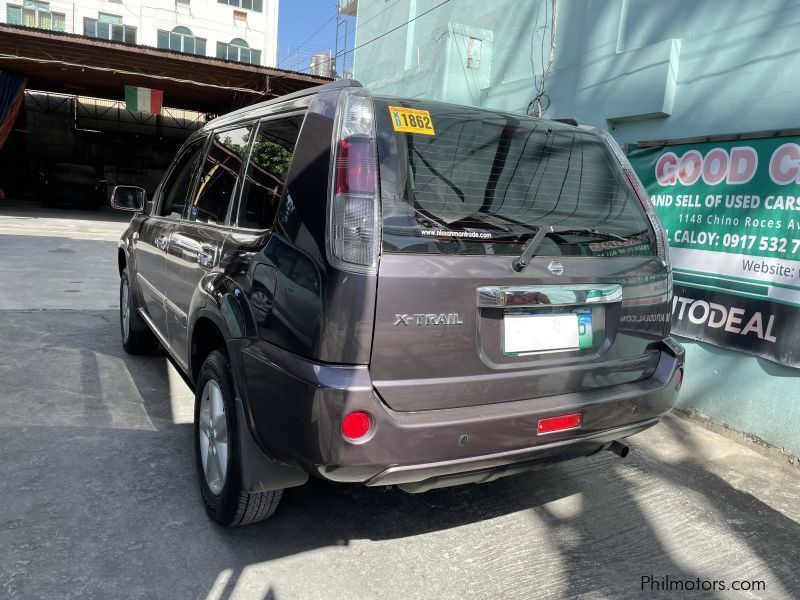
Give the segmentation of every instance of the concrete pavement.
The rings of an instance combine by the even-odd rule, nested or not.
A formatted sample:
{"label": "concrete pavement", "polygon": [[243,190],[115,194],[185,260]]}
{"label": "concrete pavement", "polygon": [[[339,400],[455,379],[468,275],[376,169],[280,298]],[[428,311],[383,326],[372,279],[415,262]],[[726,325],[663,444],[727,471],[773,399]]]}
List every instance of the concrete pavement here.
{"label": "concrete pavement", "polygon": [[[486,484],[439,490],[419,495],[314,482],[288,491],[274,519],[236,531],[219,528],[206,518],[196,486],[191,443],[192,394],[164,356],[130,357],[119,345],[115,241],[125,225],[123,215],[69,211],[43,212],[22,207],[0,208],[0,521],[0,598],[196,598],[200,599],[435,598],[638,598],[643,597],[800,598],[800,471],[677,417],[631,439],[632,453],[623,461],[609,453]],[[765,591],[658,592],[642,586],[643,576],[662,583],[665,576],[673,580],[764,581]]]}

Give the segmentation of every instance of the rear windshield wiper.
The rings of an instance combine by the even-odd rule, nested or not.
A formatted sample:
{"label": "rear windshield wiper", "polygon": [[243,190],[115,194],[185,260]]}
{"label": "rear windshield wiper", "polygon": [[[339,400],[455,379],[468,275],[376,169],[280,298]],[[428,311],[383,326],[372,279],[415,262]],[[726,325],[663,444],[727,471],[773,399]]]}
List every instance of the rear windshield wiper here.
{"label": "rear windshield wiper", "polygon": [[544,239],[549,235],[582,234],[586,234],[602,238],[623,241],[629,241],[626,237],[616,234],[592,228],[574,228],[556,229],[553,225],[541,227],[525,246],[520,256],[514,259],[512,266],[517,272],[521,272],[527,266]]}

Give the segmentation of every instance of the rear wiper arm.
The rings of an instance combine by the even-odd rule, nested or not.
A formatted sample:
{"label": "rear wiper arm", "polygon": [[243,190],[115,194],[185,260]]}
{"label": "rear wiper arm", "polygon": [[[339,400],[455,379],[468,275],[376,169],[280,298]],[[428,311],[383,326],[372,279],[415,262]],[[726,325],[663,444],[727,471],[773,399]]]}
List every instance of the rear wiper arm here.
{"label": "rear wiper arm", "polygon": [[556,235],[561,234],[588,234],[608,239],[612,239],[620,241],[628,241],[629,238],[621,235],[593,228],[567,228],[565,229],[555,229],[551,232]]}
{"label": "rear wiper arm", "polygon": [[629,238],[612,233],[592,228],[573,228],[557,229],[550,225],[541,227],[525,246],[520,256],[514,259],[512,266],[516,272],[521,272],[527,266],[545,237],[552,234],[588,234],[600,237],[622,241],[627,241]]}

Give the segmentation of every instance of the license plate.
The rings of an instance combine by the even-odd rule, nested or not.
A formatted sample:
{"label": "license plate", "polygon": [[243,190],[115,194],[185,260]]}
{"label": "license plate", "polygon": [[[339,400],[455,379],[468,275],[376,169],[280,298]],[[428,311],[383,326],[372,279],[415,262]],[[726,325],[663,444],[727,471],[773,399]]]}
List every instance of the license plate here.
{"label": "license plate", "polygon": [[578,350],[592,347],[593,340],[592,329],[592,315],[590,310],[557,313],[553,312],[505,313],[503,320],[503,352],[509,354]]}

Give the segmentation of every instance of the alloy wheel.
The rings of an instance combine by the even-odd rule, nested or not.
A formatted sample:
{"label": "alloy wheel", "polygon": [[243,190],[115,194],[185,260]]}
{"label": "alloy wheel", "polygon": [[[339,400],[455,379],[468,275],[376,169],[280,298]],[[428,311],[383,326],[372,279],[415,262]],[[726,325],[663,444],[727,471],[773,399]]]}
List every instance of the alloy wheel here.
{"label": "alloy wheel", "polygon": [[201,459],[206,482],[212,494],[219,495],[224,488],[226,477],[228,461],[228,434],[224,400],[218,382],[209,379],[203,390],[199,414],[199,425],[198,430]]}

